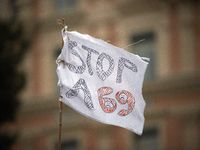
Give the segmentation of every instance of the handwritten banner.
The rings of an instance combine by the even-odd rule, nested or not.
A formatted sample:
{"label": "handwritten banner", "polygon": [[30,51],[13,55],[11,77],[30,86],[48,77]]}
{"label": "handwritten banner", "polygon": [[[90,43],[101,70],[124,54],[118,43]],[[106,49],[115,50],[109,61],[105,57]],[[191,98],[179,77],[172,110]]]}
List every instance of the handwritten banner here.
{"label": "handwritten banner", "polygon": [[[148,63],[144,61],[138,56],[130,53],[124,50],[107,43],[101,40],[93,38],[88,35],[84,35],[77,32],[67,32],[67,34],[63,28],[62,32],[64,44],[62,51],[57,60],[58,67],[57,72],[59,79],[58,86],[60,86],[61,94],[61,101],[82,114],[95,120],[108,124],[115,125],[128,129],[140,135],[142,134],[144,122],[144,116],[143,114],[145,106],[145,102],[142,95],[142,88],[145,71]],[[70,40],[68,42],[68,36]]]}

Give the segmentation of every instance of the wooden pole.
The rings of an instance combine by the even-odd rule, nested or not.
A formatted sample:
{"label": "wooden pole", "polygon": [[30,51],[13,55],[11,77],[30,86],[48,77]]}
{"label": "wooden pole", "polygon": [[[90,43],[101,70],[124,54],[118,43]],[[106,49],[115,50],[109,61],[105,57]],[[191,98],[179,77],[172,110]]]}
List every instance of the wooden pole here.
{"label": "wooden pole", "polygon": [[[63,102],[59,101],[59,135],[58,146],[58,150],[61,150],[61,137],[62,123],[62,103]],[[65,26],[64,19],[63,17],[62,22],[62,24],[59,19],[58,22],[58,23],[62,25],[63,29]],[[64,44],[63,39],[62,38],[62,48]],[[61,98],[61,95],[60,96]]]}
{"label": "wooden pole", "polygon": [[[63,104],[59,99],[59,135],[58,146],[58,150],[61,150],[61,137],[62,123],[62,104]],[[65,20],[63,17],[62,22],[59,20],[58,19],[58,24],[61,24],[64,29],[65,25]],[[63,38],[62,41],[62,48],[64,44]],[[60,98],[62,98],[61,93],[60,94]],[[66,65],[64,64],[63,64],[64,66]]]}
{"label": "wooden pole", "polygon": [[61,150],[61,136],[62,122],[62,103],[63,102],[59,101],[59,114],[60,112],[59,117],[59,137],[58,146],[58,150]]}

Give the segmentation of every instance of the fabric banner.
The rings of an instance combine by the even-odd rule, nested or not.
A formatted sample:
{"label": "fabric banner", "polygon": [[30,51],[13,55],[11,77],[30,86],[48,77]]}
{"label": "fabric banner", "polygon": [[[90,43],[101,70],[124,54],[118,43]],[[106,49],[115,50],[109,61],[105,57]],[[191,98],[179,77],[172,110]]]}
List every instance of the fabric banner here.
{"label": "fabric banner", "polygon": [[140,135],[142,134],[144,122],[144,114],[145,102],[142,95],[142,88],[145,71],[148,63],[138,56],[98,39],[96,39],[88,35],[84,35],[74,31],[69,33],[66,28],[62,30],[62,34],[64,43],[61,53],[57,59],[57,74],[59,79],[58,84],[60,88],[61,97],[60,100],[64,103],[80,113],[88,117],[103,123],[122,127],[132,131]]}

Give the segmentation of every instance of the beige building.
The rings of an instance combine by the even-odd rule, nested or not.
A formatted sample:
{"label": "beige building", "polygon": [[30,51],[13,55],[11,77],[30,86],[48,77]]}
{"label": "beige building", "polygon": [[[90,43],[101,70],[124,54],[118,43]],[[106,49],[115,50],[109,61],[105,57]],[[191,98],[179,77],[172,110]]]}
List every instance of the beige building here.
{"label": "beige building", "polygon": [[[144,97],[146,101],[145,118],[145,123],[143,135],[139,136],[132,132],[122,128],[104,124],[94,121],[83,116],[66,106],[63,107],[62,146],[62,150],[196,150],[200,149],[200,0],[16,0],[17,12],[16,19],[23,22],[26,28],[27,37],[31,40],[32,45],[28,54],[21,68],[26,70],[28,82],[23,92],[21,93],[22,103],[15,127],[19,132],[19,137],[17,142],[13,149],[18,150],[56,150],[58,142],[58,128],[59,112],[58,103],[59,93],[57,85],[56,65],[55,61],[61,49],[61,27],[56,21],[65,17],[65,24],[68,25],[68,30],[75,30],[82,33],[86,33],[98,38],[102,39],[126,50],[151,59],[146,75],[143,90]],[[9,1],[5,0],[0,0],[1,9],[0,14],[2,19],[9,19],[12,13]],[[144,39],[145,41],[132,45],[132,44]]]}

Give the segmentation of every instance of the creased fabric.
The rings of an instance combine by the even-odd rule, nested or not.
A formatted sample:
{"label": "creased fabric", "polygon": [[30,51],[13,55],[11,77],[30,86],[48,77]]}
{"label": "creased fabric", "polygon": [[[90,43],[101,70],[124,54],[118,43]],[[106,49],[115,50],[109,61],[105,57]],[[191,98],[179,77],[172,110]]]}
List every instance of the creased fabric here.
{"label": "creased fabric", "polygon": [[142,95],[142,89],[144,76],[148,63],[138,56],[100,40],[92,37],[88,35],[84,35],[74,31],[72,32],[67,32],[63,29],[62,33],[64,44],[61,53],[57,59],[57,74],[59,79],[58,84],[60,88],[61,97],[60,100],[64,103],[80,113],[90,118],[106,124],[116,125],[132,131],[140,135],[142,134],[144,122],[144,114],[145,102]]}

